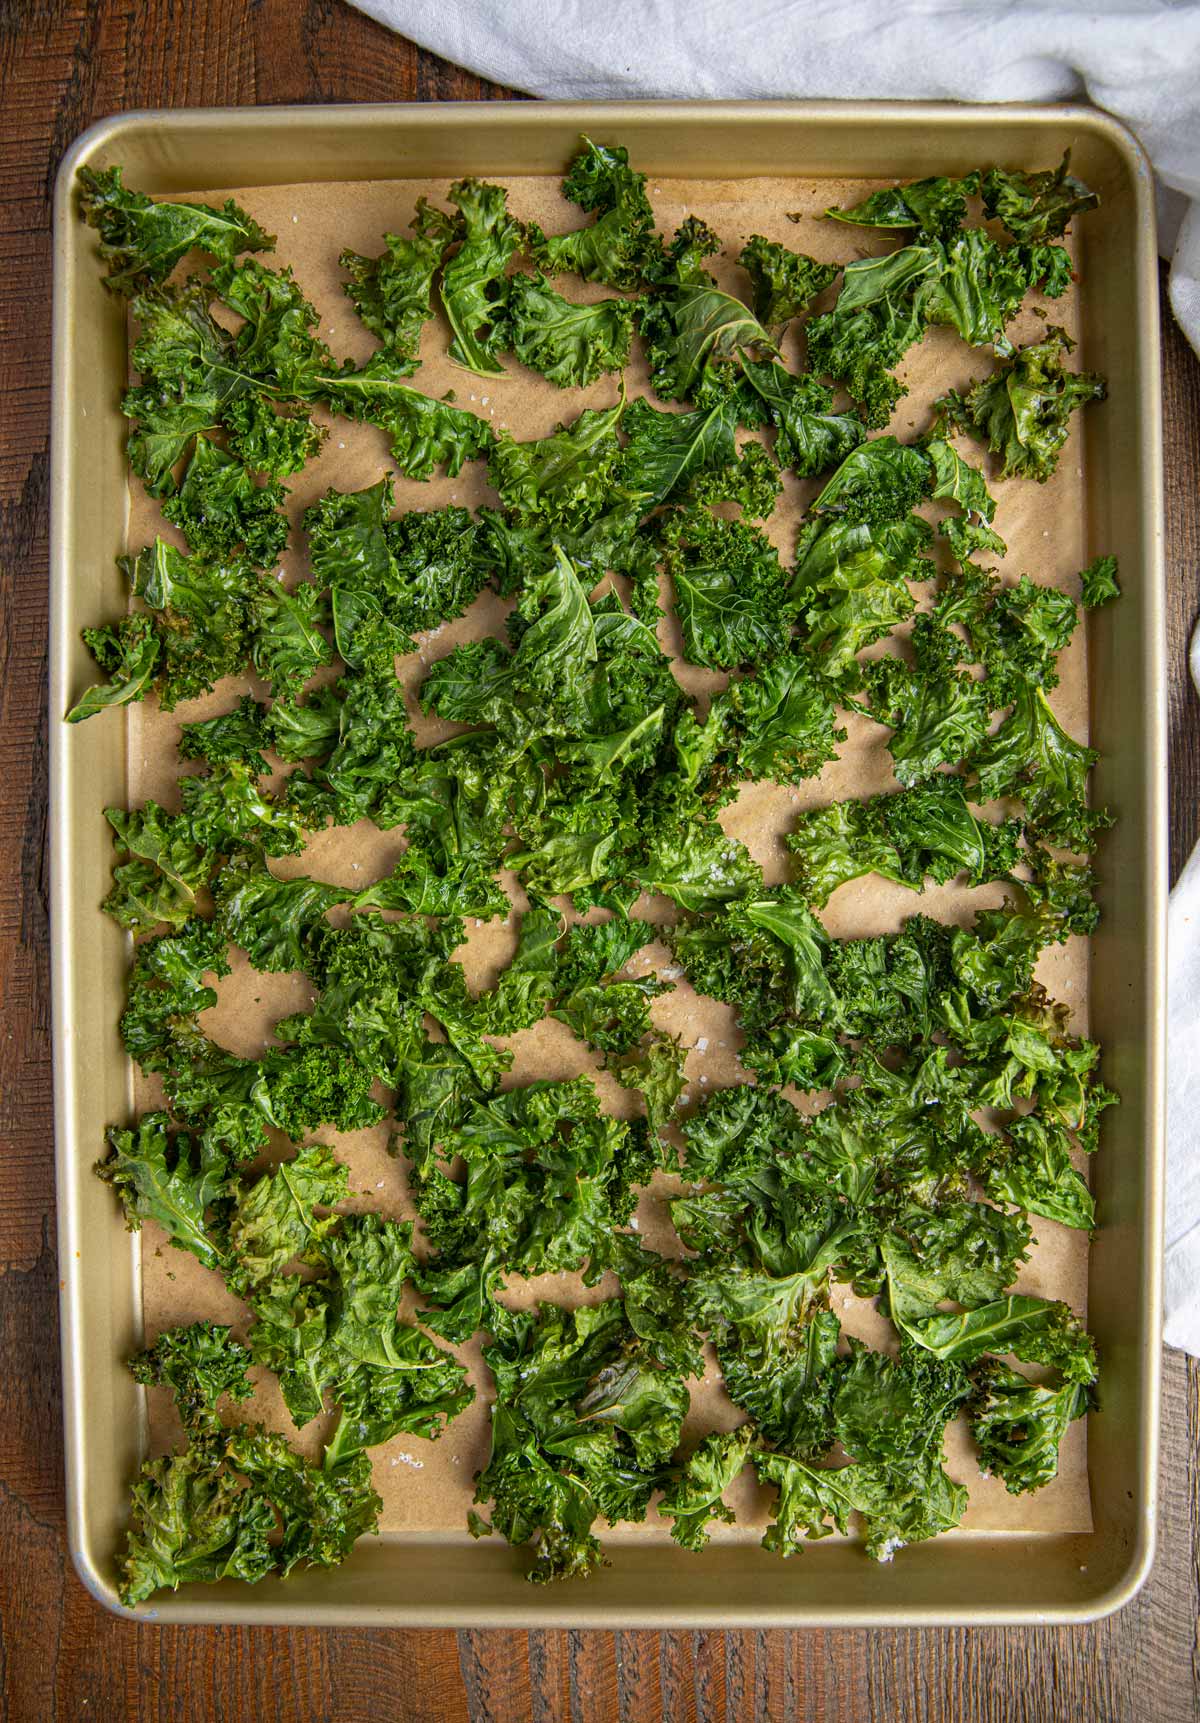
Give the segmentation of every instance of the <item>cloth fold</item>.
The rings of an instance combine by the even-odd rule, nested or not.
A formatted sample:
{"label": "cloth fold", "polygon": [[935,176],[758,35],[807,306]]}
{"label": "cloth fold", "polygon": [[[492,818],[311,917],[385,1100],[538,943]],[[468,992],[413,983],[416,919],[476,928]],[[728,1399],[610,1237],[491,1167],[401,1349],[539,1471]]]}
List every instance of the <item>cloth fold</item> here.
{"label": "cloth fold", "polygon": [[357,7],[427,49],[490,80],[545,98],[579,99],[720,98],[802,98],[1046,102],[1087,99],[1131,127],[1152,160],[1159,186],[1160,250],[1172,260],[1170,302],[1192,345],[1200,353],[1200,2],[1189,0],[1009,0],[999,5],[963,0],[603,0],[352,0]]}
{"label": "cloth fold", "polygon": [[[545,98],[583,99],[718,98],[815,98],[1024,102],[1088,100],[1131,127],[1152,160],[1158,185],[1160,251],[1171,259],[1170,296],[1175,315],[1200,354],[1200,2],[1194,0],[1007,0],[1001,5],[951,0],[694,0],[589,0],[352,0],[362,10],[429,50],[490,80]],[[1168,1147],[1164,1333],[1168,1343],[1200,1356],[1200,1152],[1194,1124],[1200,1113],[1200,850],[1195,852],[1171,895],[1168,931]],[[1190,654],[1193,676],[1200,689],[1200,629]]]}
{"label": "cloth fold", "polygon": [[[1164,1338],[1168,1344],[1200,1357],[1200,1165],[1195,1122],[1200,1113],[1200,845],[1192,853],[1172,892],[1169,900],[1167,940],[1167,1153],[1164,1252]],[[1189,663],[1193,681],[1200,692],[1200,626],[1191,639]]]}

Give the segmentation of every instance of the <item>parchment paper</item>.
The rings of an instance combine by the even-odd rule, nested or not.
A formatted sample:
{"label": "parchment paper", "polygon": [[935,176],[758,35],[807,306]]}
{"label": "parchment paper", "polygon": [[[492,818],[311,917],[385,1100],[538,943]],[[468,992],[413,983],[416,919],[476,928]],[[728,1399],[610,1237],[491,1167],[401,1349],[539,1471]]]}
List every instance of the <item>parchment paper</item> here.
{"label": "parchment paper", "polygon": [[[279,240],[271,265],[290,264],[320,315],[320,332],[337,356],[365,360],[376,345],[343,295],[337,257],[343,247],[377,255],[384,231],[404,231],[419,195],[443,202],[448,181],[214,189],[196,196],[215,203],[233,195]],[[668,232],[693,211],[721,234],[726,250],[709,265],[725,286],[747,291],[735,257],[752,232],[831,261],[892,249],[893,239],[816,218],[827,205],[854,202],[875,183],[781,178],[692,182],[664,180],[649,187],[660,227]],[[488,1452],[489,1387],[477,1344],[458,1349],[477,1391],[476,1401],[436,1443],[405,1435],[374,1452],[384,1534],[463,1536],[474,1479]],[[1046,485],[991,481],[999,503],[995,525],[1009,546],[1003,574],[1062,582],[1074,593],[1085,557],[1083,442],[1078,418],[1057,476]],[[745,841],[771,884],[787,878],[783,838],[801,808],[894,786],[883,727],[851,714],[839,759],[802,787],[749,786],[721,816],[725,829]],[[445,359],[448,331],[439,317],[426,326],[415,386],[435,396],[454,388],[459,402],[522,439],[545,435],[586,407],[612,404],[618,380],[606,377],[586,391],[561,391],[508,358],[505,378],[484,380]],[[1034,1496],[1011,1497],[996,1479],[981,1478],[962,1424],[947,1432],[947,1469],[971,1491],[965,1527],[1028,1533],[1090,1530],[1084,1422],[1076,1421],[1063,1444],[1060,1476]],[[729,1009],[694,994],[658,944],[632,960],[631,972],[668,968],[677,988],[653,1003],[654,1022],[690,1047],[685,1112],[709,1089],[745,1079]],[[1004,888],[929,887],[922,896],[871,877],[841,887],[821,914],[831,934],[848,937],[894,930],[916,911],[967,925],[977,908],[1001,903]],[[144,1234],[143,1291],[147,1338],[173,1323],[205,1317],[230,1322],[244,1339],[247,1311],[187,1253],[170,1248],[149,1224]],[[130,802],[153,796],[175,807],[178,724],[230,708],[239,694],[267,692],[252,679],[224,682],[216,694],[161,714],[153,703],[128,709]],[[269,1043],[273,1022],[311,1002],[304,978],[258,974],[239,956],[203,1028],[235,1052],[253,1056]],[[358,490],[394,470],[383,430],[332,419],[323,452],[290,484],[292,520],[328,488]],[[988,372],[990,357],[967,349],[950,329],[931,330],[899,370],[912,392],[899,403],[892,430],[903,439],[923,432],[934,396]],[[549,1019],[510,1040],[516,1057],[504,1085],[593,1073],[606,1108],[623,1117],[637,1113],[638,1097],[617,1085],[563,1024]],[[271,863],[279,875],[304,872],[346,885],[361,885],[389,871],[401,840],[365,825],[318,834],[301,856]],[[411,1219],[404,1162],[386,1154],[387,1124],[348,1135],[318,1131],[350,1166],[354,1206]],[[1064,1299],[1086,1317],[1087,1239],[1079,1233],[1041,1219],[1017,1290]],[[429,664],[463,640],[500,629],[507,605],[486,592],[465,617],[421,638],[419,652],[397,662],[419,742],[435,740],[446,728],[422,716],[412,696]],[[397,511],[494,501],[481,461],[453,480],[395,481]],[[1074,1029],[1087,1032],[1087,944],[1075,938],[1042,958],[1038,978],[1072,1007]],[[515,948],[519,915],[472,928],[459,955],[473,988],[485,987]],[[579,211],[561,200],[557,179],[508,177],[512,212],[556,232],[579,225]],[[1062,680],[1052,703],[1073,736],[1086,737],[1087,685],[1083,628],[1061,659]],[[710,1347],[705,1377],[694,1384],[685,1437],[738,1424],[742,1416],[724,1394]],[[718,1540],[758,1541],[774,1493],[757,1487],[748,1468],[728,1498],[738,1511],[737,1525],[714,1529]],[[243,1412],[284,1430],[304,1450],[315,1453],[328,1432],[325,1418],[296,1433],[268,1372],[256,1372],[261,1386]],[[587,1291],[575,1276],[551,1275],[510,1286],[510,1303],[596,1301],[616,1289],[611,1279]],[[832,1303],[846,1333],[893,1350],[893,1331],[872,1305],[837,1286]],[[820,483],[789,477],[767,531],[789,561],[799,517]],[[1044,325],[1036,310],[1077,333],[1075,295],[1025,310],[1009,331],[1018,343],[1037,339]],[[642,1199],[637,1222],[647,1241],[672,1254],[680,1249],[660,1197],[663,1180]],[[128,548],[136,550],[158,533],[182,543],[133,481]],[[151,1391],[152,1442],[161,1449],[179,1437],[168,1396]],[[652,1508],[645,1524],[615,1528],[605,1541],[666,1540],[669,1527]],[[706,697],[727,679],[677,662],[677,675],[689,690]],[[289,583],[305,572],[304,535],[296,527],[282,563]],[[558,288],[578,300],[603,297],[610,290],[564,278]],[[637,910],[654,922],[675,918],[667,900],[645,899]],[[628,375],[630,394],[650,392],[639,351]],[[789,329],[783,352],[793,367],[801,363],[799,336]],[[157,1102],[155,1084],[139,1080],[139,1106]],[[677,631],[668,622],[661,638],[678,655]],[[286,1158],[292,1149],[280,1139],[267,1158]],[[526,901],[508,878],[516,909]]]}

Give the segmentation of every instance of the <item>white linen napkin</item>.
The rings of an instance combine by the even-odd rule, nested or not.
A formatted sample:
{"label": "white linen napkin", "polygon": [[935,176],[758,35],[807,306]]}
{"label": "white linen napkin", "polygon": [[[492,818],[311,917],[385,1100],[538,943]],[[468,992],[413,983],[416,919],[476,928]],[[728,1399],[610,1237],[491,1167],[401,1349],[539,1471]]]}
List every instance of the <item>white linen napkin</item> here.
{"label": "white linen napkin", "polygon": [[[1197,1141],[1196,1120],[1200,1113],[1200,845],[1194,850],[1170,895],[1168,915],[1167,1124],[1167,1158],[1164,1275],[1164,1339],[1169,1344],[1200,1357],[1200,1145]],[[1192,636],[1189,660],[1192,678],[1200,691],[1200,630]]]}
{"label": "white linen napkin", "polygon": [[[1151,158],[1159,185],[1159,250],[1172,259],[1170,294],[1175,316],[1200,354],[1200,0],[814,0],[351,0],[354,5],[434,53],[493,81],[542,97],[571,99],[728,98],[814,98],[1044,102],[1088,99],[1131,127]],[[1200,1149],[1194,1121],[1200,1116],[1200,848],[1171,893],[1168,930],[1168,1148],[1164,1334],[1167,1342],[1200,1357]],[[1193,674],[1200,688],[1200,629],[1190,655]]]}

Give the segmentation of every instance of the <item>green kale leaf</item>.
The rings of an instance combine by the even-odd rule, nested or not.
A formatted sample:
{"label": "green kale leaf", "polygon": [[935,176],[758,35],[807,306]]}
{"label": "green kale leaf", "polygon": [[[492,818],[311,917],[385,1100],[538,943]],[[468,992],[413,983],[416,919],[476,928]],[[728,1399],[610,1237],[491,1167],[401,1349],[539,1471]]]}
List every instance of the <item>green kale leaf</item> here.
{"label": "green kale leaf", "polygon": [[542,276],[517,275],[511,278],[507,307],[508,342],[517,359],[561,387],[585,387],[604,374],[621,370],[629,361],[636,302],[617,297],[578,305],[556,292]]}
{"label": "green kale leaf", "polygon": [[105,285],[112,291],[127,295],[165,279],[185,255],[196,250],[228,264],[245,251],[273,250],[275,242],[231,199],[220,210],[208,205],[154,200],[122,185],[122,168],[115,166],[104,170],[80,169],[80,214],[101,235],[100,256],[110,265]]}
{"label": "green kale leaf", "polygon": [[344,288],[362,321],[387,350],[402,360],[415,360],[424,324],[432,315],[433,279],[447,251],[460,232],[457,221],[420,198],[412,222],[412,238],[390,233],[384,234],[385,253],[372,259],[349,250],[343,251],[338,262],[351,278]]}
{"label": "green kale leaf", "polygon": [[564,197],[597,217],[591,224],[563,235],[548,236],[535,224],[528,225],[527,242],[538,266],[552,274],[569,270],[588,280],[599,281],[620,289],[638,286],[645,265],[659,243],[653,231],[653,212],[645,193],[646,176],[630,168],[628,153],[623,147],[597,144],[585,136],[561,188]]}

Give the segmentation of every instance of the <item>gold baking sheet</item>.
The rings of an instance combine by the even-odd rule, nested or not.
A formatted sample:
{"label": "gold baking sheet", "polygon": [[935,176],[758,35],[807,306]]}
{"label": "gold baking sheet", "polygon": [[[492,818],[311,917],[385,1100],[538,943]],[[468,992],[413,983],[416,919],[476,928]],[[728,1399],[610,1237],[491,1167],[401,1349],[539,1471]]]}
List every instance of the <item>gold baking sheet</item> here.
{"label": "gold baking sheet", "polygon": [[[490,103],[172,110],[123,114],[98,122],[66,150],[55,187],[50,525],[50,878],[58,1231],[68,1545],[79,1576],[97,1601],[118,1614],[114,1559],[128,1518],[129,1483],[149,1443],[146,1397],[122,1362],[144,1339],[142,1275],[158,1271],[149,1236],[126,1234],[111,1193],[91,1172],[107,1122],[128,1117],[135,1104],[130,1067],[116,1031],[130,949],[117,926],[97,912],[112,866],[100,810],[127,798],[137,739],[119,719],[68,727],[58,720],[93,673],[78,631],[114,615],[126,599],[114,558],[126,547],[129,492],[118,403],[127,365],[123,308],[98,288],[95,239],[76,219],[77,170],[123,162],[129,181],[162,196],[201,195],[210,187],[350,184],[355,201],[368,182],[478,175],[508,181],[561,173],[581,132],[625,143],[656,184],[723,173],[732,185],[706,180],[706,198],[735,198],[755,176],[795,175],[797,201],[822,180],[875,181],[956,172],[990,160],[1033,169],[1071,149],[1073,169],[1102,192],[1103,219],[1079,225],[1081,363],[1109,376],[1110,406],[1089,416],[1083,514],[1087,558],[1109,551],[1121,558],[1124,601],[1086,619],[1096,797],[1119,815],[1097,859],[1103,919],[1091,943],[1090,1019],[1122,1106],[1105,1115],[1104,1146],[1091,1167],[1101,1223],[1088,1262],[1088,1320],[1104,1359],[1102,1407],[1087,1426],[1092,1532],[991,1531],[974,1524],[878,1566],[847,1541],[831,1537],[784,1564],[747,1541],[714,1543],[701,1561],[659,1536],[639,1536],[588,1584],[529,1588],[514,1553],[494,1538],[474,1545],[458,1529],[397,1530],[364,1542],[335,1573],[301,1572],[251,1588],[231,1582],[159,1596],[132,1613],[145,1622],[442,1628],[795,1627],[1089,1622],[1125,1605],[1145,1580],[1153,1558],[1157,1502],[1162,1183],[1166,709],[1163,652],[1162,470],[1153,177],[1136,141],[1104,113],[1082,106],[784,102]],[[338,238],[364,249],[402,207],[350,231],[357,202],[347,202]],[[361,1187],[399,1177],[396,1165],[354,1150]],[[330,285],[336,348],[350,314]],[[1025,559],[1000,501],[1015,570]],[[568,1040],[565,1075],[579,1068],[580,1052]],[[387,464],[381,438],[366,478]],[[190,1260],[173,1252],[181,1282]]]}

